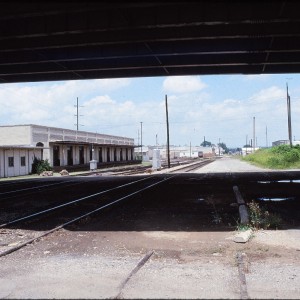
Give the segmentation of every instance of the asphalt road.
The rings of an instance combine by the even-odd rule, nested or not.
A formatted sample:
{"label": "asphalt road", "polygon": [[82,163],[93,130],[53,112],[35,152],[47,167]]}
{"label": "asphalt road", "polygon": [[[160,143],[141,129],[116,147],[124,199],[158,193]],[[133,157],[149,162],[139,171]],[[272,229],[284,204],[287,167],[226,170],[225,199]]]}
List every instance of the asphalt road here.
{"label": "asphalt road", "polygon": [[257,172],[261,171],[266,172],[272,172],[272,170],[269,170],[257,167],[241,160],[237,158],[228,157],[224,157],[220,159],[217,159],[213,162],[207,165],[200,169],[194,171],[194,173],[204,173],[235,172]]}

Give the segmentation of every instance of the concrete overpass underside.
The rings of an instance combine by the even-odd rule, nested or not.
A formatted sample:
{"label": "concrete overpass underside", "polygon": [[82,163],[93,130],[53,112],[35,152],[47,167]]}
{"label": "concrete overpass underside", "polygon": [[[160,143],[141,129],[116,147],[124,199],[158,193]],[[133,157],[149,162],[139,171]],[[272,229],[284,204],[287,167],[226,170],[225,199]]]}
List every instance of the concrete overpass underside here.
{"label": "concrete overpass underside", "polygon": [[298,73],[300,69],[300,1],[219,1],[153,1],[65,2],[1,2],[0,19],[0,82],[4,83],[105,78],[216,74],[233,74]]}

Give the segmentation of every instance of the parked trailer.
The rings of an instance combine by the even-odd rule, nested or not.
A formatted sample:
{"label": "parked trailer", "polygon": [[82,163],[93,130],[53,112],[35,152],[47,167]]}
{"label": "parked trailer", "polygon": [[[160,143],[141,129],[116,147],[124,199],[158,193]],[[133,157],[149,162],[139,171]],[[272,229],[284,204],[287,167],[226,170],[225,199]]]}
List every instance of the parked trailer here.
{"label": "parked trailer", "polygon": [[203,158],[203,151],[195,151],[191,152],[181,152],[180,155],[181,158]]}

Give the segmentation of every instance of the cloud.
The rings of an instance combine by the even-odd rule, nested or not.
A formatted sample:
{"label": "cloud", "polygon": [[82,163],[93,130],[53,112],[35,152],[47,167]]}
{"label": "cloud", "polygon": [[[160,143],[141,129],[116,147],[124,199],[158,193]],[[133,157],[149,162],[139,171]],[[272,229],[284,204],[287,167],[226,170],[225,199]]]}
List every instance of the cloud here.
{"label": "cloud", "polygon": [[[215,82],[211,77],[205,79],[210,82],[211,89],[205,89],[206,85],[198,76],[180,76],[174,77],[137,80],[117,79],[21,84],[2,84],[0,91],[0,119],[1,125],[10,124],[26,124],[30,123],[65,128],[76,129],[76,98],[79,97],[79,124],[84,125],[80,130],[132,137],[138,143],[137,139],[143,123],[143,142],[147,145],[156,143],[156,133],[161,144],[166,142],[166,111],[163,91],[169,91],[168,102],[171,144],[198,144],[203,141],[203,137],[216,144],[219,138],[229,146],[237,146],[245,142],[245,136],[251,137],[252,133],[252,118],[256,116],[256,121],[258,141],[265,141],[265,129],[268,125],[268,137],[270,141],[286,137],[286,92],[284,88],[280,88],[274,84],[260,88],[251,83],[251,90],[248,82],[240,80],[239,88],[235,90],[236,82],[231,83],[228,79],[217,77]],[[296,116],[300,111],[300,106],[295,95],[292,99],[293,117],[293,133],[300,132]]]}
{"label": "cloud", "polygon": [[283,101],[286,97],[286,92],[282,89],[281,89],[276,86],[272,86],[270,87],[262,90],[250,97],[250,101],[255,102],[264,103],[262,102],[278,101]]}
{"label": "cloud", "polygon": [[258,74],[256,75],[246,75],[243,77],[245,81],[263,80],[265,80],[271,78],[271,75],[269,74]]}
{"label": "cloud", "polygon": [[84,102],[84,106],[88,107],[98,105],[110,104],[114,104],[114,101],[107,95],[103,95],[105,96],[98,96],[94,98],[91,99],[91,100]]}
{"label": "cloud", "polygon": [[199,91],[205,88],[206,86],[199,77],[189,76],[175,76],[173,77],[168,77],[164,80],[163,85],[163,89],[165,92],[176,93],[190,93]]}

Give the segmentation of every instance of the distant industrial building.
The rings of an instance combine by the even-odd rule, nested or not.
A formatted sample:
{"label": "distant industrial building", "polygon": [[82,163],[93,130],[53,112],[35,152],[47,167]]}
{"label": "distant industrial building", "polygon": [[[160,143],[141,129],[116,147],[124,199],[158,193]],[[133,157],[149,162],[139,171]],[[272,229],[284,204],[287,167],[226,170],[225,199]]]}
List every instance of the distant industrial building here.
{"label": "distant industrial building", "polygon": [[257,147],[254,148],[250,146],[248,147],[243,147],[242,150],[242,155],[245,156],[254,152],[260,149],[261,148]]}
{"label": "distant industrial building", "polygon": [[[290,143],[289,140],[278,140],[274,142],[272,142],[272,147],[286,144],[287,145],[291,144]],[[299,146],[300,142],[300,141],[294,141],[296,140],[292,141],[292,145],[294,146],[298,144]]]}
{"label": "distant industrial building", "polygon": [[272,147],[286,144],[289,144],[289,140],[279,140],[272,142]]}
{"label": "distant industrial building", "polygon": [[81,131],[36,125],[24,125],[0,126],[0,177],[7,177],[23,175],[31,173],[32,164],[35,157],[39,159],[48,160],[51,166],[56,167],[81,166],[88,165],[91,160],[96,160],[100,164],[118,162],[129,162],[134,160],[134,139],[131,138]]}
{"label": "distant industrial building", "polygon": [[[208,147],[196,146],[191,147],[189,146],[177,146],[171,145],[169,151],[170,159],[184,158],[209,157],[219,156],[218,155],[222,156],[224,152],[223,148],[215,146]],[[156,149],[160,150],[160,159],[167,159],[167,152],[166,145],[160,145],[158,146],[150,146],[146,147],[144,146],[135,148],[135,156],[140,158],[142,150],[143,161],[148,161],[153,159],[153,151]]]}

